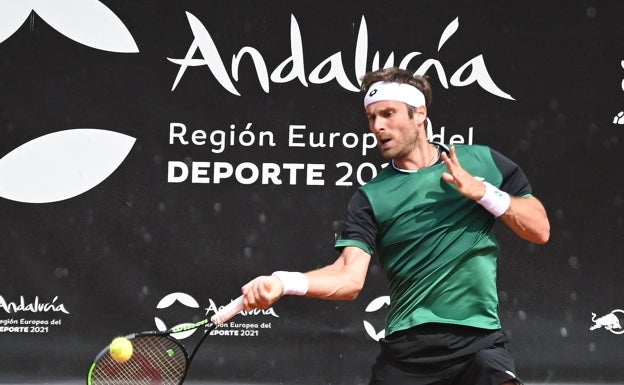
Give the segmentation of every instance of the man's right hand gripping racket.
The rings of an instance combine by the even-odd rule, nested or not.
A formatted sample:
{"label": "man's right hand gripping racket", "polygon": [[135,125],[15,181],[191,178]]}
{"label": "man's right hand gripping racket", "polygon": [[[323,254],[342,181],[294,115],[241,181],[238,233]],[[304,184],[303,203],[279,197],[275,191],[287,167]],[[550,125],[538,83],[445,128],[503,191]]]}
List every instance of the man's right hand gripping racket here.
{"label": "man's right hand gripping racket", "polygon": [[[189,366],[199,347],[211,331],[243,310],[243,297],[241,296],[218,311],[209,319],[205,319],[193,324],[172,328],[164,332],[156,331],[142,332],[131,334],[125,337],[132,343],[132,354],[128,360],[121,362],[116,360],[112,357],[108,346],[97,355],[87,375],[87,384],[92,385],[151,384],[166,385],[182,385],[188,371]],[[189,356],[184,346],[176,339],[170,335],[200,327],[205,327],[204,334]]]}

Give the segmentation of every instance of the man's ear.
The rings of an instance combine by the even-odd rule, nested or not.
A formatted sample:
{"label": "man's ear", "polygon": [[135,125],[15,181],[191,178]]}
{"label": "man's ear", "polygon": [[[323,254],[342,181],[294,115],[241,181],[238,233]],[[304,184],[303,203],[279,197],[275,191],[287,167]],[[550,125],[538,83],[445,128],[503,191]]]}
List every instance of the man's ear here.
{"label": "man's ear", "polygon": [[424,122],[426,120],[427,116],[427,107],[425,106],[421,106],[415,108],[413,119],[418,123],[420,124]]}

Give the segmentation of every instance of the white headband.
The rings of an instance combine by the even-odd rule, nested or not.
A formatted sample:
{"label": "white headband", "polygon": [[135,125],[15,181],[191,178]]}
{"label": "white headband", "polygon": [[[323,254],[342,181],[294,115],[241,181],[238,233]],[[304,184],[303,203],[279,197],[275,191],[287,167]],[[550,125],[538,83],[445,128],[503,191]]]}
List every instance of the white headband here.
{"label": "white headband", "polygon": [[364,107],[367,107],[369,104],[381,101],[391,100],[403,102],[415,107],[425,106],[426,102],[424,94],[414,86],[402,83],[386,82],[380,81],[371,85],[364,99]]}

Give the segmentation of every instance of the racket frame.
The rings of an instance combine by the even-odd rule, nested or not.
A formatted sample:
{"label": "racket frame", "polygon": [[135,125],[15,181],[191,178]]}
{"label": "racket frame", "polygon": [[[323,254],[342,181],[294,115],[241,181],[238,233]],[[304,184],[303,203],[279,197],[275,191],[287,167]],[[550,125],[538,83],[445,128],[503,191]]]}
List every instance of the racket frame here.
{"label": "racket frame", "polygon": [[[146,331],[130,334],[124,337],[130,340],[151,336],[158,337],[166,337],[180,348],[184,354],[185,362],[185,368],[178,384],[179,385],[183,383],[187,375],[191,363],[199,348],[211,331],[237,314],[243,309],[242,304],[243,299],[242,295],[221,309],[213,316],[194,323],[177,326],[164,331]],[[200,328],[205,327],[203,334],[199,341],[197,342],[190,355],[185,347],[179,340],[172,336],[174,334]],[[92,376],[99,362],[104,359],[104,356],[109,355],[110,344],[99,352],[90,367],[87,376],[87,385],[94,385],[92,381]]]}

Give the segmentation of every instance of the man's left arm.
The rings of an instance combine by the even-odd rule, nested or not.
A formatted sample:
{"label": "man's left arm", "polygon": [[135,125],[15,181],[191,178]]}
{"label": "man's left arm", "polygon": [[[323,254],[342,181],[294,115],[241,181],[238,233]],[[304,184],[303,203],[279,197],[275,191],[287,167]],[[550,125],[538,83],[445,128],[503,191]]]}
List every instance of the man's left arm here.
{"label": "man's left arm", "polygon": [[510,200],[510,206],[499,218],[520,237],[531,242],[539,244],[544,244],[549,240],[550,232],[550,224],[544,207],[538,199],[532,196],[528,197],[516,197],[512,196]]}
{"label": "man's left arm", "polygon": [[462,167],[456,155],[455,148],[451,147],[449,154],[443,153],[442,158],[448,170],[442,177],[447,183],[454,184],[463,195],[478,202],[500,219],[519,236],[524,239],[534,243],[542,244],[548,241],[550,234],[550,224],[544,207],[540,201],[532,195],[526,196],[510,196],[488,183],[476,179]]}

